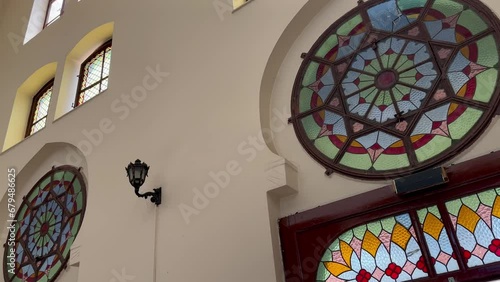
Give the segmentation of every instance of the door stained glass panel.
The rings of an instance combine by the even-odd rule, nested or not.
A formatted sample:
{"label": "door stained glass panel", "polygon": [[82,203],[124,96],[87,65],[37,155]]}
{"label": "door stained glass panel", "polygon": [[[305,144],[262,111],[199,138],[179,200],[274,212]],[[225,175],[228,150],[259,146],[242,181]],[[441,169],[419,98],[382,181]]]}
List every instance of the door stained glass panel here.
{"label": "door stained glass panel", "polygon": [[359,226],[344,233],[331,244],[322,257],[319,267],[316,280],[321,282],[340,281],[357,281],[361,282],[376,281],[407,281],[428,276],[428,269],[425,265],[421,251],[415,235],[415,231],[408,213],[387,218]]}
{"label": "door stained glass panel", "polygon": [[471,267],[487,264],[500,261],[500,188],[498,188],[445,203],[455,230],[456,235],[462,248],[469,258],[466,264]]}
{"label": "door stained glass panel", "polygon": [[[433,206],[418,211],[419,222],[420,222],[425,238],[426,243],[432,259],[435,262],[434,267],[437,274],[460,270],[459,269],[458,263],[446,230],[437,206]],[[468,255],[465,252],[464,250],[464,255]]]}

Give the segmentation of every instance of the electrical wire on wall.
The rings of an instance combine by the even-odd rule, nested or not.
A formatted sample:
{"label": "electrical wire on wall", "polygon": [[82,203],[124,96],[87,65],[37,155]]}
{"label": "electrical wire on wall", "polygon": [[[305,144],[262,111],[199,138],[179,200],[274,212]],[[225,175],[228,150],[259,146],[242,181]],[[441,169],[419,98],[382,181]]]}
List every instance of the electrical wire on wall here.
{"label": "electrical wire on wall", "polygon": [[153,271],[153,282],[155,282],[158,280],[156,279],[157,273],[157,241],[158,233],[157,235],[158,215],[158,210],[159,210],[158,206],[155,207],[154,218],[154,233],[153,250],[154,254]]}

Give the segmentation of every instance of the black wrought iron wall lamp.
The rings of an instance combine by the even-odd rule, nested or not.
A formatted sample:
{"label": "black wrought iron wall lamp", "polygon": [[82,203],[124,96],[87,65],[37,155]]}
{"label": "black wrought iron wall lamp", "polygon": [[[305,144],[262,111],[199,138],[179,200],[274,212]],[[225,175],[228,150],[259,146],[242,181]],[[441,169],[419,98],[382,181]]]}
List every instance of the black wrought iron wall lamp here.
{"label": "black wrought iron wall lamp", "polygon": [[130,184],[134,187],[136,195],[139,197],[142,197],[146,199],[151,196],[151,202],[157,205],[157,206],[161,204],[161,187],[153,189],[154,192],[148,192],[143,194],[139,193],[139,188],[145,183],[145,179],[148,175],[149,166],[145,163],[138,159],[134,163],[130,163],[126,168],[127,174]]}

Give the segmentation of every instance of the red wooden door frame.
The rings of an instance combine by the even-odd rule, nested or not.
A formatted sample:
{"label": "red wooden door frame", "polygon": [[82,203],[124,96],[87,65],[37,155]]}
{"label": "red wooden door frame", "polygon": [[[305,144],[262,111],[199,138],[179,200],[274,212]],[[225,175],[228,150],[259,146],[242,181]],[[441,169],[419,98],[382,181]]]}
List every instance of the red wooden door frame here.
{"label": "red wooden door frame", "polygon": [[[455,165],[446,169],[450,180],[447,184],[439,188],[431,189],[412,195],[401,197],[396,195],[391,185],[336,202],[283,218],[279,220],[280,234],[286,282],[315,282],[317,267],[323,253],[335,238],[345,231],[363,223],[404,212],[410,209],[417,209],[430,206],[438,202],[461,197],[489,188],[500,187],[500,150],[478,158]],[[448,275],[442,275],[434,279],[423,279],[423,281],[448,281],[448,277],[453,277],[457,281],[485,281],[491,277],[500,276],[500,262],[481,267],[470,269],[465,272],[455,272]],[[335,193],[334,188],[331,193]]]}

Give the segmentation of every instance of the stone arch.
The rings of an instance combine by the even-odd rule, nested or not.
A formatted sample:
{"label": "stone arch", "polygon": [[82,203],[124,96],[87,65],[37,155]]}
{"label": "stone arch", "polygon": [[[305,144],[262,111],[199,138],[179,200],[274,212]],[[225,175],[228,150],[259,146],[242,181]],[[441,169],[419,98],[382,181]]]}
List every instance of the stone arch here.
{"label": "stone arch", "polygon": [[32,157],[28,163],[18,170],[17,175],[18,181],[18,185],[23,185],[25,180],[26,182],[33,184],[42,176],[54,166],[69,165],[79,168],[82,167],[81,171],[84,176],[86,182],[87,182],[88,172],[87,161],[85,155],[74,145],[64,142],[54,142],[46,144]]}
{"label": "stone arch", "polygon": [[[290,48],[300,35],[304,29],[309,23],[330,0],[311,0],[307,2],[295,16],[282,33],[273,50],[267,62],[261,82],[260,93],[260,120],[263,131],[266,129],[273,128],[272,122],[273,114],[273,109],[271,109],[271,98],[276,78],[284,60],[290,49]],[[268,148],[277,155],[277,151],[274,143],[274,139],[270,138],[265,138]]]}

